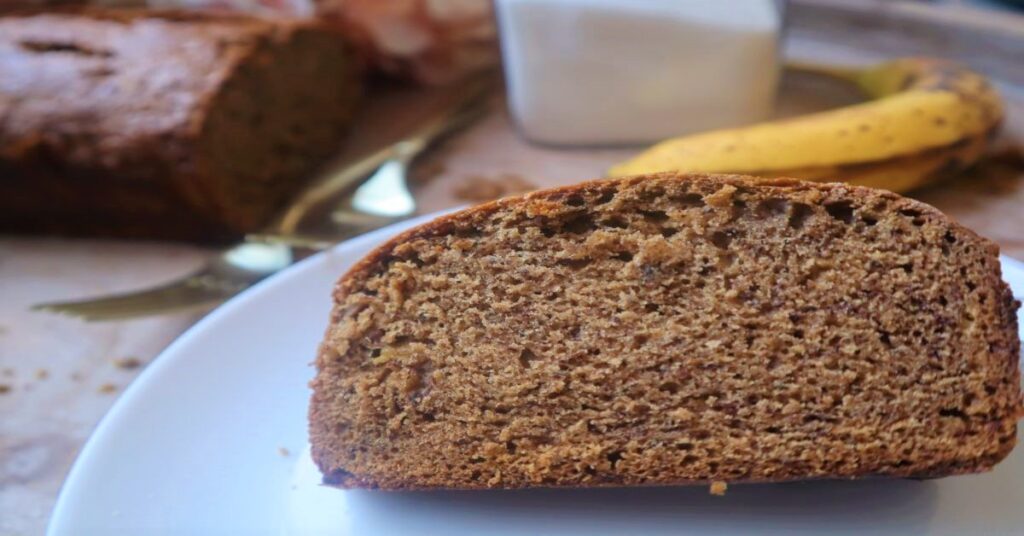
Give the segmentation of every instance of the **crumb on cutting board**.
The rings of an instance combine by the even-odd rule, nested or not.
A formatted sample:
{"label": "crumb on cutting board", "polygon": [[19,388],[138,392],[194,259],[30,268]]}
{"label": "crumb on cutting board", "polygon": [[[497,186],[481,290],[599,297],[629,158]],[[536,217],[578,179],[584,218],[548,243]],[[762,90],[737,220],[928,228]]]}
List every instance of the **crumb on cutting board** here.
{"label": "crumb on cutting board", "polygon": [[290,456],[290,450],[284,447],[278,447],[278,452],[282,457],[286,457]]}
{"label": "crumb on cutting board", "polygon": [[124,370],[132,370],[138,368],[142,365],[142,361],[135,357],[123,357],[121,358],[117,358],[112,360],[113,365],[118,368]]}
{"label": "crumb on cutting board", "polygon": [[83,377],[82,373],[78,371],[75,371],[71,372],[70,377],[73,381],[80,381],[84,378]]}
{"label": "crumb on cutting board", "polygon": [[494,177],[490,177],[479,175],[465,177],[453,188],[452,193],[454,197],[460,200],[474,202],[484,202],[512,195],[520,194],[536,190],[537,186],[519,175],[511,174],[504,174]]}
{"label": "crumb on cutting board", "polygon": [[36,379],[39,380],[44,380],[48,378],[49,376],[49,372],[47,369],[41,368],[36,370],[35,375]]}
{"label": "crumb on cutting board", "polygon": [[713,481],[710,486],[710,495],[721,496],[725,495],[728,487],[727,483],[723,481]]}
{"label": "crumb on cutting board", "polygon": [[0,394],[4,394],[8,393],[12,391],[12,387],[10,385],[6,384],[0,384]]}
{"label": "crumb on cutting board", "polygon": [[105,383],[98,388],[98,392],[104,394],[109,394],[114,392],[117,390],[117,386],[111,383]]}

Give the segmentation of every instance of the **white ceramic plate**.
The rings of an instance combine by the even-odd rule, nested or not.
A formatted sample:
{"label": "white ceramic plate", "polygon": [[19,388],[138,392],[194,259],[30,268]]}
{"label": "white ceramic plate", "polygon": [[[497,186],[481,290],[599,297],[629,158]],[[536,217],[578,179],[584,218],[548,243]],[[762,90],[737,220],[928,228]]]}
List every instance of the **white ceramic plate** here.
{"label": "white ceramic plate", "polygon": [[[170,346],[128,389],[98,427],[69,474],[52,517],[49,533],[53,536],[98,534],[349,534],[366,535],[589,534],[744,534],[751,533],[862,534],[866,531],[891,534],[1024,534],[1024,446],[990,473],[931,481],[879,480],[732,486],[725,497],[710,497],[706,487],[626,489],[457,492],[403,492],[342,491],[319,486],[319,474],[309,459],[306,428],[307,384],[314,372],[310,364],[327,321],[331,287],[339,275],[377,244],[426,218],[375,231],[311,258],[248,291],[209,315]],[[1004,258],[1004,272],[1018,296],[1024,295],[1024,265]]]}

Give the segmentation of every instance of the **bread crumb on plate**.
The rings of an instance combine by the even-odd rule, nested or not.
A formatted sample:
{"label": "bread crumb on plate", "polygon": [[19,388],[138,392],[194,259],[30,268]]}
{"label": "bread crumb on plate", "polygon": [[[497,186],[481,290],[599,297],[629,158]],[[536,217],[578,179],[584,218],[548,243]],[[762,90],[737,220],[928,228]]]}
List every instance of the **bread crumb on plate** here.
{"label": "bread crumb on plate", "polygon": [[116,358],[112,360],[114,366],[123,370],[132,370],[137,368],[142,365],[142,361],[135,357],[124,357],[120,358]]}

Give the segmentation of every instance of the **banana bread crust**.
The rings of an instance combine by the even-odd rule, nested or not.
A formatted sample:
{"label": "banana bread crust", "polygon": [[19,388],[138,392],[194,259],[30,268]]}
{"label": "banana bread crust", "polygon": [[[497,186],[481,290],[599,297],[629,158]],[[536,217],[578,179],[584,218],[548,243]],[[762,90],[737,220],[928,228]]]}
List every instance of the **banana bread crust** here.
{"label": "banana bread crust", "polygon": [[[927,205],[888,192],[846,185],[748,177],[664,173],[580,184],[487,203],[411,229],[374,250],[339,280],[328,330],[318,356],[310,410],[312,453],[328,484],[346,487],[397,489],[658,485],[884,476],[927,478],[989,470],[1013,449],[1021,404],[1016,302],[1001,277],[997,247]],[[628,300],[560,310],[564,294],[527,295],[525,289],[561,289],[571,301],[588,299],[567,286],[602,273],[596,288],[612,286],[625,294],[640,287],[640,306]],[[438,265],[480,274],[498,255],[520,255],[479,282],[431,271]],[[554,278],[535,277],[525,286],[508,286],[508,274],[534,262],[554,271]],[[757,288],[766,267],[798,291]],[[841,246],[884,239],[851,259]],[[722,324],[690,332],[686,325],[712,316]],[[489,249],[482,245],[500,232],[518,237]],[[670,281],[682,295],[649,290]],[[788,265],[772,256],[783,256],[782,244],[796,256]],[[693,315],[675,307],[683,301],[666,296],[685,296]],[[681,262],[675,256],[690,248],[695,254]],[[620,271],[591,272],[611,263]],[[620,234],[640,232],[639,243]],[[459,307],[480,293],[480,302]]]}

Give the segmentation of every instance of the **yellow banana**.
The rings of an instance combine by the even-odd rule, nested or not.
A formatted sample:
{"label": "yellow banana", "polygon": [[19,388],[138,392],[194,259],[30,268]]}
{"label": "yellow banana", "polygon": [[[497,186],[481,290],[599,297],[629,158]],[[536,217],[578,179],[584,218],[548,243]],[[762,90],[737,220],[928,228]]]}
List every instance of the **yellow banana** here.
{"label": "yellow banana", "polygon": [[843,181],[901,192],[916,188],[967,167],[980,158],[1003,119],[1003,105],[998,94],[983,76],[955,63],[927,58],[904,58],[861,69],[795,64],[795,69],[841,78],[855,84],[873,100],[847,107],[789,119],[671,139],[658,144],[633,159],[612,168],[608,174],[615,176],[673,170],[697,172],[730,172],[772,177],[785,176],[821,181]]}

